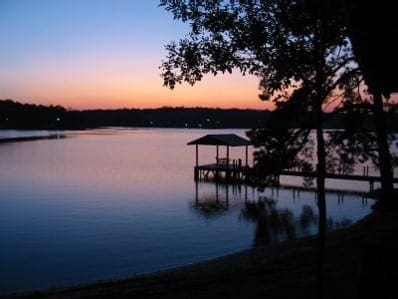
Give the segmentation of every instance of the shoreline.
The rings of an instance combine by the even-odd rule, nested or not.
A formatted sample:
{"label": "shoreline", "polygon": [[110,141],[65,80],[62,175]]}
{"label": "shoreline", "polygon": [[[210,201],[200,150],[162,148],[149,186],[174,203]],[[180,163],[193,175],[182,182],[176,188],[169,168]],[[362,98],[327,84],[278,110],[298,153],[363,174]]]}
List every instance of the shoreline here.
{"label": "shoreline", "polygon": [[[319,279],[316,274],[319,266],[318,236],[311,236],[269,246],[249,249],[202,262],[141,275],[126,279],[105,281],[91,284],[59,289],[54,289],[30,293],[5,295],[0,298],[159,298],[203,298],[207,297],[246,298],[256,298],[267,295],[268,298],[286,298],[290,296],[297,298],[315,298]],[[392,242],[398,231],[398,219],[396,212],[384,211],[373,211],[371,214],[346,229],[328,232],[325,246],[326,252],[323,267],[324,298],[355,298],[359,294],[373,291],[379,295],[384,292],[394,287],[394,279],[398,278],[394,259],[397,246]],[[383,262],[374,263],[373,255]],[[391,275],[386,279],[385,274]],[[380,288],[381,283],[385,288]]]}
{"label": "shoreline", "polygon": [[226,275],[231,270],[243,270],[246,268],[251,268],[255,262],[256,256],[259,256],[272,258],[272,255],[277,254],[280,249],[285,250],[289,247],[294,246],[302,242],[313,241],[317,236],[308,236],[302,238],[262,247],[252,248],[193,263],[147,273],[140,274],[122,279],[112,279],[84,284],[78,284],[66,287],[42,289],[44,290],[14,292],[7,294],[0,295],[0,299],[7,298],[48,298],[52,298],[55,294],[57,298],[69,298],[70,295],[74,296],[75,293],[85,293],[95,289],[122,288],[128,285],[139,285],[144,284],[147,289],[150,285],[155,284],[175,278],[181,279],[182,275],[186,279],[204,275],[208,276],[210,271],[217,276],[220,275]]}
{"label": "shoreline", "polygon": [[44,140],[49,139],[47,140],[56,139],[63,139],[68,137],[64,134],[48,134],[50,135],[31,136],[10,137],[0,137],[0,144],[3,143],[23,142],[30,141]]}

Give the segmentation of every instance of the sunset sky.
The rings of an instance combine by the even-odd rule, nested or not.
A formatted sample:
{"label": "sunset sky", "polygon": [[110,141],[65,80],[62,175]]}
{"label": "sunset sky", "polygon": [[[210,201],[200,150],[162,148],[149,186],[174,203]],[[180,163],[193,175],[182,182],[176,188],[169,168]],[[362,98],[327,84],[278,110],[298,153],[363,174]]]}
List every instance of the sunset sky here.
{"label": "sunset sky", "polygon": [[67,108],[78,109],[107,108],[152,108],[164,106],[191,106],[233,108],[252,108],[261,109],[268,108],[269,104],[258,99],[258,79],[249,76],[242,77],[239,73],[217,77],[209,76],[195,86],[181,85],[172,91],[164,87],[160,73],[159,67],[166,54],[164,45],[185,35],[188,29],[185,25],[173,19],[172,15],[159,6],[157,0],[0,0],[0,99],[12,99],[20,102],[50,105],[61,105]]}

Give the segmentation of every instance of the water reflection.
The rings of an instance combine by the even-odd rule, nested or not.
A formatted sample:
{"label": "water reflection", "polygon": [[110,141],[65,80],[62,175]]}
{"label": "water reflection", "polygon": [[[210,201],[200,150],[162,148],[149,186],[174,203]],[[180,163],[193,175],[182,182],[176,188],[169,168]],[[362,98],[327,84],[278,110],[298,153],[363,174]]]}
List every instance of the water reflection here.
{"label": "water reflection", "polygon": [[[245,220],[242,215],[247,203],[252,203],[254,208],[261,197],[274,200],[276,211],[291,211],[296,237],[317,233],[317,227],[311,223],[303,229],[299,220],[304,206],[308,205],[317,217],[315,193],[306,190],[266,188],[263,193],[249,186],[206,183],[199,183],[197,190],[192,183],[192,169],[193,157],[191,148],[185,146],[187,140],[191,140],[203,135],[203,130],[150,129],[118,130],[65,132],[74,138],[66,138],[61,141],[47,140],[0,144],[0,168],[7,170],[1,173],[0,192],[0,293],[65,286],[109,279],[123,278],[139,273],[146,273],[215,257],[245,249],[253,245],[254,235],[265,229],[257,226],[257,220]],[[328,214],[335,224],[347,219],[354,222],[364,217],[371,209],[358,196],[346,195],[339,199],[335,193],[328,195]],[[213,161],[215,152],[203,150],[199,161]],[[286,182],[291,177],[286,177],[285,184],[296,184],[295,180]],[[234,133],[245,135],[243,130]]]}
{"label": "water reflection", "polygon": [[291,188],[288,193],[286,188],[266,188],[256,192],[252,189],[252,195],[248,199],[247,184],[243,187],[240,185],[236,187],[232,186],[235,193],[239,193],[236,198],[242,199],[242,188],[244,191],[244,200],[236,200],[229,198],[229,185],[225,183],[224,194],[220,193],[219,183],[214,183],[215,193],[208,193],[204,196],[200,195],[198,181],[195,185],[195,210],[206,217],[217,217],[230,211],[232,207],[239,207],[240,211],[238,217],[241,222],[252,223],[254,228],[252,247],[262,247],[281,242],[292,240],[298,237],[316,235],[316,244],[313,248],[313,254],[318,257],[314,265],[317,270],[314,274],[316,282],[315,286],[319,298],[323,298],[325,281],[326,237],[327,231],[339,229],[347,227],[357,220],[352,213],[353,203],[356,209],[367,210],[367,198],[347,195],[347,201],[345,192],[324,193],[320,199],[319,192],[301,191],[301,189]]}
{"label": "water reflection", "polygon": [[211,217],[216,216],[227,211],[229,206],[229,185],[227,184],[224,185],[225,189],[225,196],[220,196],[220,187],[221,187],[219,182],[215,182],[215,194],[206,194],[199,197],[199,184],[197,180],[195,183],[195,203],[194,207],[197,212],[201,215],[205,216],[207,218]]}
{"label": "water reflection", "polygon": [[287,209],[277,209],[277,201],[270,198],[260,196],[257,201],[247,201],[241,213],[241,219],[248,221],[255,222],[256,226],[254,236],[253,246],[262,246],[267,245],[284,240],[290,240],[296,238],[296,229],[295,229],[293,213]]}
{"label": "water reflection", "polygon": [[309,233],[309,229],[311,225],[315,225],[317,222],[318,217],[314,211],[313,208],[307,205],[305,205],[302,207],[302,211],[299,219],[300,227],[305,233]]}
{"label": "water reflection", "polygon": [[[232,184],[227,181],[222,182],[220,181],[215,181],[210,183],[203,181],[195,181],[195,203],[193,206],[194,210],[200,214],[209,217],[216,216],[225,212],[229,209],[230,197],[244,199],[246,203],[248,196],[248,192],[249,186],[245,184]],[[207,188],[207,193],[199,194],[200,185],[206,189],[205,185],[209,184],[214,187],[211,193]],[[251,191],[254,191],[253,187]]]}
{"label": "water reflection", "polygon": [[[332,211],[327,217],[325,213],[319,213],[319,206],[317,192],[295,187],[266,188],[261,191],[243,184],[238,185],[216,182],[212,183],[195,181],[195,201],[192,206],[196,213],[207,218],[215,218],[226,214],[232,209],[239,209],[238,217],[240,222],[252,223],[254,228],[252,247],[264,246],[305,236],[320,234],[319,225],[325,226],[327,231],[344,228],[351,225],[358,219],[350,213],[353,205],[362,209],[368,209],[368,198],[343,192],[326,192],[326,207]],[[201,192],[201,187],[207,192]],[[250,187],[252,191],[248,192]]]}

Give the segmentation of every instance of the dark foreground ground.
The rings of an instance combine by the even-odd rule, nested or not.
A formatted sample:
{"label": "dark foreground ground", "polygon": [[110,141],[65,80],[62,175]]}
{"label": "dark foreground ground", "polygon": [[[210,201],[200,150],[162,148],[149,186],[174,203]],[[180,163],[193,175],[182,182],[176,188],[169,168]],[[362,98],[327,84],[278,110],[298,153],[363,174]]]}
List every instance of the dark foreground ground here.
{"label": "dark foreground ground", "polygon": [[[194,265],[161,272],[148,276],[122,281],[109,282],[63,290],[50,291],[46,293],[37,293],[11,298],[156,298],[313,298],[320,298],[319,293],[320,285],[318,238],[314,237],[297,240],[265,248],[257,248]],[[375,211],[369,216],[350,228],[328,234],[327,238],[323,263],[323,277],[322,298],[398,298],[398,241],[398,212],[392,209],[384,208]]]}

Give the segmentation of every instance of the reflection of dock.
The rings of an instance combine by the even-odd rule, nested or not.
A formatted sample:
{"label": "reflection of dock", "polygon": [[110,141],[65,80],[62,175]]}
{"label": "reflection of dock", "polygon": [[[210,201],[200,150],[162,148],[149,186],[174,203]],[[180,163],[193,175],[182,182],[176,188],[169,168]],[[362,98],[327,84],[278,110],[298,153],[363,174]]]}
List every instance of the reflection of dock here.
{"label": "reflection of dock", "polygon": [[[219,181],[209,181],[211,182],[195,180],[194,208],[201,214],[207,217],[220,215],[229,210],[231,198],[237,198],[245,204],[249,204],[257,201],[257,199],[266,198],[275,199],[279,198],[280,191],[284,190],[290,192],[291,199],[294,203],[301,198],[303,193],[307,193],[306,197],[308,198],[308,192],[314,196],[314,200],[317,201],[317,189],[313,187],[305,187],[284,185],[278,186],[271,186],[267,187],[267,196],[264,190],[260,190],[252,185],[244,184],[236,184],[226,181],[223,183]],[[325,194],[334,195],[337,199],[337,204],[340,205],[344,204],[346,196],[355,196],[361,199],[362,206],[368,206],[368,200],[372,198],[372,197],[368,192],[356,191],[329,189]],[[204,186],[209,185],[214,187],[214,192],[207,192],[207,194],[200,194],[199,190],[201,185]],[[284,194],[289,197],[289,193]]]}
{"label": "reflection of dock", "polygon": [[[227,211],[229,209],[230,193],[231,190],[233,195],[242,195],[242,190],[240,185],[230,184],[226,180],[225,184],[217,181],[209,183],[212,185],[214,184],[215,190],[215,194],[208,194],[204,196],[199,194],[199,185],[203,183],[199,183],[199,180],[195,180],[195,208],[202,214],[207,216],[214,215]],[[244,185],[244,202],[247,202],[248,198],[248,185]]]}

